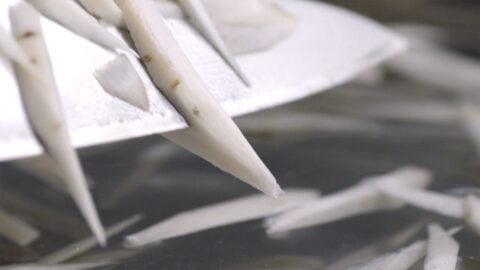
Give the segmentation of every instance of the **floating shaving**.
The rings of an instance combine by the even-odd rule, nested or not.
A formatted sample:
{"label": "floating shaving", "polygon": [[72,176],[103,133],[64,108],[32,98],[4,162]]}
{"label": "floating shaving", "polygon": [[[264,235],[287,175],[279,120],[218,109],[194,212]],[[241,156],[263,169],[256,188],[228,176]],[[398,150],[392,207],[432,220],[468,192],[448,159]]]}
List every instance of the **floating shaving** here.
{"label": "floating shaving", "polygon": [[477,196],[469,195],[464,198],[463,202],[464,210],[464,218],[465,222],[469,225],[471,229],[479,235],[480,235],[480,201]]}
{"label": "floating shaving", "polygon": [[4,29],[2,25],[0,25],[0,52],[6,55],[9,59],[13,61],[27,70],[32,71],[31,65],[29,60],[27,56],[23,51],[14,38]]}
{"label": "floating shaving", "polygon": [[244,83],[245,85],[250,86],[251,84],[249,80],[238,64],[230,51],[225,44],[222,38],[216,28],[202,2],[197,0],[178,0],[183,9],[196,29],[204,35],[204,36],[209,42],[218,52],[237,75]]}
{"label": "floating shaving", "polygon": [[[97,245],[97,240],[93,237],[89,237],[71,244],[47,256],[40,260],[40,263],[49,264],[55,264],[66,261],[72,258],[82,254],[89,250]],[[142,219],[143,217],[140,213],[125,220],[113,225],[106,230],[107,239],[127,229]]]}
{"label": "floating shaving", "polygon": [[381,239],[381,240],[367,246],[362,247],[359,249],[346,256],[341,258],[328,266],[321,270],[345,270],[350,266],[359,264],[380,253],[382,253],[386,250],[394,250],[399,248],[404,245],[408,242],[412,240],[419,232],[425,228],[425,221],[420,221],[387,237],[386,239]]}
{"label": "floating shaving", "polygon": [[182,51],[169,29],[160,13],[156,12],[155,5],[151,0],[142,0],[134,1],[118,0],[117,3],[123,11],[126,24],[147,68],[155,83],[185,118],[189,124],[189,128],[177,131],[161,134],[165,137],[207,160],[223,170],[233,175],[264,192],[275,197],[281,194],[282,192],[274,177],[255,152],[233,121],[226,113],[221,106],[211,95],[207,86]]}
{"label": "floating shaving", "polygon": [[462,218],[464,214],[462,199],[440,193],[424,190],[415,189],[404,186],[392,185],[377,185],[378,188],[385,194],[389,196],[403,201],[416,207],[454,218]]}
{"label": "floating shaving", "polygon": [[478,99],[471,100],[466,98],[461,98],[459,103],[459,107],[461,118],[461,122],[463,125],[466,133],[470,138],[475,148],[478,157],[480,157],[480,108],[478,104]]}
{"label": "floating shaving", "polygon": [[116,4],[114,0],[78,0],[84,8],[93,15],[101,19],[106,22],[118,27],[124,27],[125,25],[123,20],[123,16],[121,11]]}
{"label": "floating shaving", "polygon": [[113,51],[119,50],[137,56],[136,52],[133,50],[121,40],[113,35],[106,29],[92,16],[74,1],[70,0],[26,0],[31,4],[46,17],[62,25],[73,32],[93,42]]}
{"label": "floating shaving", "polygon": [[385,183],[385,185],[401,185],[410,186],[413,188],[425,188],[430,182],[431,176],[428,170],[414,167],[406,167],[394,171],[386,175],[371,177],[357,185],[316,200],[275,217],[268,219],[266,223],[267,231],[270,234],[282,233],[288,231],[332,222],[358,215],[375,211],[388,210],[398,208],[404,205],[401,201],[389,198],[376,189],[374,183]]}
{"label": "floating shaving", "polygon": [[[410,244],[410,245],[395,252],[386,254],[379,257],[365,264],[358,266],[350,267],[346,270],[407,270],[408,269],[423,257],[424,257],[427,252],[427,240],[420,240]],[[449,230],[448,234],[454,235],[462,228],[456,227]]]}
{"label": "floating shaving", "polygon": [[145,111],[149,111],[149,102],[145,86],[141,78],[126,55],[120,54],[112,60],[96,70],[94,74],[95,77],[105,91],[111,95]]}
{"label": "floating shaving", "polygon": [[39,231],[34,228],[28,224],[16,217],[6,212],[0,208],[0,235],[21,246],[27,246],[37,239],[40,235]]}
{"label": "floating shaving", "polygon": [[455,270],[458,258],[459,245],[457,241],[450,236],[440,225],[436,224],[431,224],[428,228],[428,233],[429,235],[427,247],[427,254],[425,259],[424,268],[426,270]]}
{"label": "floating shaving", "polygon": [[[436,45],[430,44],[429,48],[412,48],[405,53],[401,57],[397,57],[387,61],[387,67],[391,70],[407,78],[444,89],[453,91],[459,94],[477,94],[476,89],[480,89],[480,78],[478,75],[480,72],[480,62],[475,60],[471,57],[467,57],[442,48]],[[415,36],[415,39],[423,40],[425,44],[429,41],[419,36]]]}
{"label": "floating shaving", "polygon": [[51,265],[33,264],[18,264],[14,265],[0,266],[0,270],[76,270],[91,269],[102,266],[108,265],[110,263],[100,262],[96,262],[94,263],[88,263],[66,264]]}
{"label": "floating shaving", "polygon": [[39,15],[31,6],[24,2],[20,2],[10,9],[10,18],[13,31],[17,38],[20,45],[32,61],[32,65],[36,67],[40,76],[35,76],[21,68],[15,67],[16,74],[22,99],[31,124],[41,140],[46,150],[61,170],[65,184],[100,243],[105,244],[105,235],[90,193],[77,155],[71,143],[58,94],[41,28]]}
{"label": "floating shaving", "polygon": [[360,266],[356,266],[348,268],[348,270],[407,270],[424,256],[426,252],[427,247],[427,243],[424,239],[423,241],[417,241],[407,247],[403,248],[396,252],[384,255],[364,265]]}
{"label": "floating shaving", "polygon": [[180,213],[173,216],[159,223],[149,227],[141,231],[128,236],[125,239],[124,246],[129,248],[141,246],[171,238],[189,234],[205,230],[273,215],[304,203],[307,203],[318,196],[316,191],[308,189],[289,189],[281,196],[277,200],[264,195],[254,195],[240,198]]}

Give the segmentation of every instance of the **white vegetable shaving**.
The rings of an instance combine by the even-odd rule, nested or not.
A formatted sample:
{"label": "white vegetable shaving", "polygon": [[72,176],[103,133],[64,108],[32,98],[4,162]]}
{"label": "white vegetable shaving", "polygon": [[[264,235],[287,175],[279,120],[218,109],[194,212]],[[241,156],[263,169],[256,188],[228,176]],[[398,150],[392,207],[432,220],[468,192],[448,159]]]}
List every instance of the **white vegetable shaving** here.
{"label": "white vegetable shaving", "polygon": [[117,50],[130,53],[136,56],[136,52],[129,47],[128,45],[105,29],[94,17],[89,14],[73,0],[26,0],[30,3],[43,15],[60,24],[77,34],[112,51],[117,51]]}
{"label": "white vegetable shaving", "polygon": [[[71,244],[47,256],[40,260],[40,263],[49,264],[57,264],[68,260],[82,254],[86,252],[97,245],[97,240],[93,237],[89,237]],[[144,216],[137,214],[125,220],[113,225],[106,230],[107,239],[115,235],[124,231],[141,220]]]}
{"label": "white vegetable shaving", "polygon": [[427,247],[427,254],[425,259],[424,268],[426,270],[455,270],[458,258],[459,245],[457,241],[450,236],[440,225],[436,224],[431,224],[428,228],[428,233],[429,235]]}
{"label": "white vegetable shaving", "polygon": [[55,162],[62,172],[65,184],[100,243],[105,244],[105,235],[90,193],[77,155],[71,143],[56,87],[47,50],[40,25],[39,14],[29,5],[24,2],[20,2],[10,9],[10,17],[13,31],[20,45],[32,61],[41,76],[34,76],[22,69],[17,67],[15,69],[22,98],[27,114],[32,125],[42,142],[48,153]]}
{"label": "white vegetable shaving", "polygon": [[27,246],[37,239],[40,235],[39,231],[34,228],[28,224],[16,217],[8,213],[1,209],[0,210],[0,235],[21,246]]}
{"label": "white vegetable shaving", "polygon": [[464,210],[464,221],[469,225],[471,229],[479,235],[480,235],[480,199],[477,197],[473,195],[469,195],[464,198],[463,202]]}
{"label": "white vegetable shaving", "polygon": [[427,247],[427,243],[424,239],[423,241],[417,241],[407,247],[403,248],[396,252],[384,255],[364,265],[351,267],[346,270],[406,270],[407,270],[424,256],[426,252]]}
{"label": "white vegetable shaving", "polygon": [[431,175],[427,170],[413,167],[406,167],[382,176],[371,177],[356,186],[347,189],[316,200],[275,217],[268,219],[266,223],[267,231],[270,234],[282,233],[288,231],[327,223],[370,212],[393,209],[403,206],[405,204],[396,199],[391,199],[385,196],[372,185],[378,183],[383,183],[386,185],[401,185],[410,186],[413,188],[424,188],[430,183]]}
{"label": "white vegetable shaving", "polygon": [[130,235],[125,238],[124,246],[131,248],[145,245],[167,239],[210,229],[273,215],[304,203],[308,203],[318,196],[316,191],[307,189],[301,190],[292,189],[286,191],[283,195],[276,199],[263,195],[254,195],[203,207],[177,214],[170,218],[134,234]]}
{"label": "white vegetable shaving", "polygon": [[348,255],[337,260],[332,264],[326,267],[321,270],[344,270],[351,266],[360,264],[368,259],[386,251],[384,250],[394,250],[399,248],[407,243],[413,239],[420,231],[424,229],[425,225],[425,221],[420,221],[390,236],[385,239],[382,239],[366,246],[364,246]]}
{"label": "white vegetable shaving", "polygon": [[404,186],[392,185],[376,185],[383,193],[389,196],[403,201],[416,207],[454,218],[462,218],[464,214],[462,199],[433,191],[415,189]]}
{"label": "white vegetable shaving", "polygon": [[30,62],[27,56],[23,51],[14,38],[4,29],[2,25],[0,25],[0,52],[7,56],[11,60],[13,61],[27,70],[32,70]]}
{"label": "white vegetable shaving", "polygon": [[197,30],[201,32],[204,36],[219,53],[223,57],[226,62],[243,82],[245,85],[250,86],[251,84],[247,77],[242,70],[225,44],[222,38],[216,28],[205,8],[203,5],[202,1],[196,0],[179,0],[179,2],[185,12]]}
{"label": "white vegetable shaving", "polygon": [[93,15],[105,21],[106,22],[118,27],[124,27],[125,25],[123,20],[123,16],[121,11],[116,4],[114,0],[79,0],[79,1],[85,9]]}
{"label": "white vegetable shaving", "polygon": [[[387,67],[394,72],[413,80],[454,92],[458,94],[475,94],[480,87],[480,78],[478,75],[480,72],[480,62],[471,57],[468,57],[440,47],[429,41],[422,36],[414,36],[409,38],[412,44],[416,45],[399,57],[395,57],[387,62]],[[419,45],[419,39],[421,44]]]}
{"label": "white vegetable shaving", "polygon": [[149,102],[145,86],[141,78],[126,55],[121,54],[95,71],[94,76],[106,92],[124,101],[145,111],[149,111]]}
{"label": "white vegetable shaving", "polygon": [[[365,264],[348,268],[347,270],[406,270],[408,269],[423,257],[424,257],[427,251],[427,240],[420,240],[410,244],[410,245],[395,252],[386,254],[379,257]],[[452,235],[458,232],[461,228],[456,227],[449,230],[448,233]]]}
{"label": "white vegetable shaving", "polygon": [[480,157],[480,108],[478,104],[478,99],[471,100],[471,98],[462,98],[459,103],[459,108],[461,119],[461,123],[462,123],[466,133],[470,138],[475,148],[478,157]]}
{"label": "white vegetable shaving", "polygon": [[124,18],[136,45],[155,83],[186,119],[190,127],[184,130],[163,133],[165,137],[207,160],[223,170],[233,175],[264,192],[274,197],[279,196],[282,192],[274,177],[255,152],[236,125],[210,93],[207,86],[186,57],[172,35],[161,14],[155,11],[154,3],[150,0],[127,1],[123,0],[116,1],[124,13]]}
{"label": "white vegetable shaving", "polygon": [[0,266],[0,270],[78,270],[91,269],[107,265],[110,263],[100,262],[96,262],[92,263],[81,263],[63,264],[53,265],[31,264],[20,264],[12,265]]}

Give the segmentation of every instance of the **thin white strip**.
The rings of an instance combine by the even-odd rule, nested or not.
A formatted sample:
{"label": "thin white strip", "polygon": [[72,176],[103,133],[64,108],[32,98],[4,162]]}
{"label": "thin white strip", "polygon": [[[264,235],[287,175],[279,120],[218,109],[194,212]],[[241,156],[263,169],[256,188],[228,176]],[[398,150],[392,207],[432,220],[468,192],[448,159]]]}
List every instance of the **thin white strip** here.
{"label": "thin white strip", "polygon": [[424,268],[426,270],[455,270],[456,268],[458,257],[458,253],[460,246],[458,242],[452,237],[438,224],[431,224],[428,228],[428,232],[429,236],[428,241],[427,254],[425,259]]}
{"label": "thin white strip", "polygon": [[399,248],[404,245],[408,242],[412,240],[425,226],[425,222],[420,221],[386,238],[363,247],[355,251],[348,255],[337,260],[332,264],[321,270],[344,270],[351,266],[359,264],[367,260],[368,259],[378,255],[379,251],[390,250],[394,250]]}
{"label": "thin white strip", "polygon": [[105,28],[92,16],[87,12],[73,0],[26,0],[31,4],[43,15],[57,22],[75,33],[104,47],[113,51],[119,50],[137,56],[136,52],[123,41],[113,35]]}
{"label": "thin white strip", "polygon": [[423,169],[412,167],[406,167],[381,176],[371,177],[359,184],[354,186],[316,200],[275,217],[268,219],[266,225],[268,234],[276,234],[288,231],[327,223],[370,212],[393,209],[403,206],[404,204],[396,199],[390,199],[384,196],[380,191],[375,188],[375,184],[380,183],[387,185],[402,185],[411,186],[415,188],[424,188],[429,184],[431,177],[430,173]]}
{"label": "thin white strip", "polygon": [[455,218],[462,218],[464,214],[462,200],[463,199],[432,191],[415,189],[391,185],[383,185],[378,187],[383,193],[389,196],[403,201],[416,207],[424,209],[428,211]]}
{"label": "thin white strip", "polygon": [[[410,245],[395,252],[386,254],[379,257],[365,264],[348,268],[347,270],[406,270],[408,269],[423,257],[424,257],[427,251],[427,240],[420,240],[410,244]],[[449,230],[447,233],[453,235],[461,229],[458,226]]]}
{"label": "thin white strip", "polygon": [[216,27],[212,21],[207,11],[203,5],[202,1],[198,0],[178,0],[181,6],[185,12],[189,17],[195,28],[199,30],[212,45],[219,53],[223,57],[226,62],[234,71],[241,80],[249,87],[251,83],[236,61],[233,55],[227,47]]}
{"label": "thin white strip", "polygon": [[88,11],[93,15],[98,17],[106,22],[107,22],[118,27],[124,27],[125,25],[123,20],[123,16],[121,11],[116,4],[114,0],[78,0],[84,7]]}
{"label": "thin white strip", "polygon": [[26,246],[30,244],[37,239],[40,235],[39,231],[33,227],[14,216],[10,214],[5,212],[0,208],[0,235],[1,235],[15,243],[21,246]]}
{"label": "thin white strip", "polygon": [[219,203],[180,213],[147,228],[141,231],[128,236],[125,239],[124,246],[131,248],[141,246],[171,238],[189,234],[205,230],[273,215],[291,208],[303,203],[307,203],[318,196],[317,192],[313,190],[298,190],[292,189],[286,191],[283,195],[276,199],[263,195],[254,195]]}
{"label": "thin white strip", "polygon": [[464,218],[465,222],[469,225],[471,229],[479,235],[480,235],[480,199],[477,197],[473,195],[469,195],[464,198],[463,202],[464,210]]}
{"label": "thin white strip", "polygon": [[32,127],[41,139],[44,147],[61,172],[66,186],[100,243],[105,244],[104,232],[99,218],[77,155],[71,143],[70,137],[63,110],[60,103],[47,49],[43,37],[39,15],[31,6],[24,2],[21,2],[11,8],[10,17],[13,31],[21,47],[28,55],[32,65],[37,69],[40,76],[35,76],[16,65],[15,70],[23,102]]}
{"label": "thin white strip", "polygon": [[[57,264],[68,260],[82,254],[86,252],[97,245],[96,238],[92,236],[84,239],[71,244],[41,259],[39,262],[43,264]],[[115,235],[118,234],[132,226],[142,219],[143,217],[140,213],[127,219],[115,224],[111,226],[106,229],[106,237],[110,238]]]}

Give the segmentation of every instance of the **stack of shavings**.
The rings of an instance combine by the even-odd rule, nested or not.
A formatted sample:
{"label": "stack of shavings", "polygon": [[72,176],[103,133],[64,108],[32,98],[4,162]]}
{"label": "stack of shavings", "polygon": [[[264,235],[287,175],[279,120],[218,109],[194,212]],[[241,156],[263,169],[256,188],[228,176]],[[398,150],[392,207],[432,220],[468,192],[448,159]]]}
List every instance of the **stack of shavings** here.
{"label": "stack of shavings", "polygon": [[[205,162],[188,155],[185,151],[157,138],[147,138],[80,151],[80,160],[89,173],[85,182],[99,202],[98,210],[105,219],[105,230],[94,235],[84,226],[80,214],[68,197],[70,188],[59,181],[59,169],[41,157],[1,165],[0,226],[0,269],[320,269],[337,270],[382,269],[403,270],[414,269],[461,270],[480,269],[480,200],[479,177],[480,129],[479,80],[480,60],[459,53],[442,45],[449,31],[416,25],[396,25],[397,29],[411,39],[412,49],[382,66],[367,72],[351,83],[334,91],[255,115],[241,117],[237,123],[270,167],[282,178],[285,193],[275,199],[263,194],[254,194],[241,183],[232,182]],[[121,26],[126,23],[114,13],[105,13],[92,1],[80,0],[87,10],[113,24]],[[129,59],[121,57],[95,74],[104,87],[110,90],[109,72],[114,72]],[[144,97],[126,98],[145,109]],[[122,45],[106,40],[104,45],[122,50]],[[25,59],[14,51],[12,57],[21,65]],[[167,9],[175,15],[179,11],[165,0]],[[40,9],[48,1],[30,1]],[[26,67],[25,74],[36,73]],[[94,220],[93,214],[82,214]],[[107,238],[108,246],[100,247]],[[237,75],[247,81],[239,70]]]}

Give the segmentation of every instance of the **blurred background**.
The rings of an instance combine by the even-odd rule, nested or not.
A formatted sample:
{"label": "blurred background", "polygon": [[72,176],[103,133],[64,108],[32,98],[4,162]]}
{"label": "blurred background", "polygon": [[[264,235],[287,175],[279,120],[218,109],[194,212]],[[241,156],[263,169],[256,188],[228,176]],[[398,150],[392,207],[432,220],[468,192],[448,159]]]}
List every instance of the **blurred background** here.
{"label": "blurred background", "polygon": [[[433,170],[435,181],[431,189],[452,194],[479,193],[480,171],[480,1],[470,0],[334,0],[329,2],[361,13],[385,24],[403,34],[410,42],[410,49],[383,65],[362,73],[350,83],[300,101],[235,119],[283,187],[314,187],[327,194],[352,185],[365,176],[385,173],[405,165],[417,165]],[[382,253],[395,250],[414,240],[425,237],[425,230],[414,229],[433,220],[449,226],[459,222],[409,207],[399,210],[365,215],[299,231],[280,239],[270,239],[265,234],[260,220],[215,229],[171,240],[159,245],[135,251],[120,249],[122,236],[156,222],[180,211],[253,193],[252,189],[185,151],[157,137],[146,138],[81,150],[82,162],[92,182],[93,193],[105,224],[112,224],[141,211],[146,217],[126,232],[112,239],[107,249],[96,248],[72,261],[113,260],[114,264],[97,269],[343,269],[352,264],[369,260]],[[85,237],[89,233],[71,200],[60,190],[53,193],[48,185],[11,164],[1,164],[2,176],[0,205],[43,230],[43,236],[29,247],[20,247],[0,238],[0,265],[35,261],[75,240]],[[458,269],[480,269],[480,237],[467,229],[459,234],[461,264]]]}

